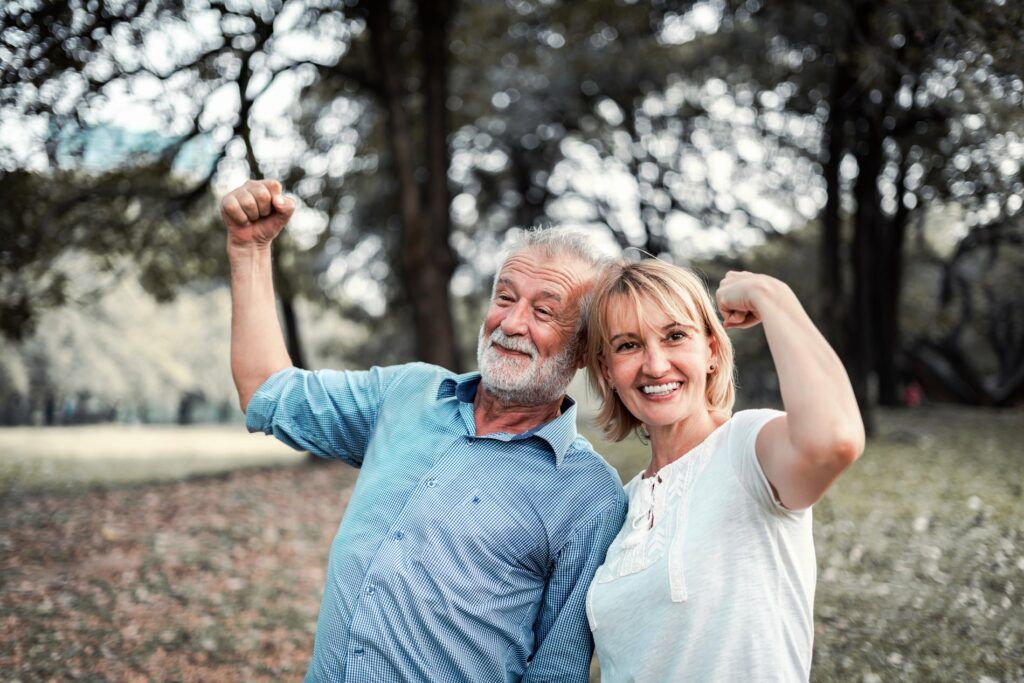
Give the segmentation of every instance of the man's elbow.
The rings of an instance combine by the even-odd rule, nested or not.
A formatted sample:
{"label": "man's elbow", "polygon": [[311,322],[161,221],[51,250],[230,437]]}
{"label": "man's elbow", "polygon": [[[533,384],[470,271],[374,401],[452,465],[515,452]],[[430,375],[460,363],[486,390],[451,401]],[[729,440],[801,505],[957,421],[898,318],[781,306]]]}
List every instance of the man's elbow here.
{"label": "man's elbow", "polygon": [[233,378],[238,396],[239,406],[243,414],[246,413],[248,405],[256,391],[273,373],[248,373],[245,375],[235,372]]}

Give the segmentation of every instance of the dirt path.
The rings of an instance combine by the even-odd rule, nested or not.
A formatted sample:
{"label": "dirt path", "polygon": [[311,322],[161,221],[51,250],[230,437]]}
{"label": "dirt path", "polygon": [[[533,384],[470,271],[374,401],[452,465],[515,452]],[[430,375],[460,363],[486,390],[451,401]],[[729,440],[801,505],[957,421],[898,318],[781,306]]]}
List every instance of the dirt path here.
{"label": "dirt path", "polygon": [[66,680],[70,678],[125,681],[300,680],[308,663],[329,547],[355,480],[355,471],[344,466],[328,465],[241,472],[221,477],[106,491],[14,497],[0,501],[0,669],[7,680]]}

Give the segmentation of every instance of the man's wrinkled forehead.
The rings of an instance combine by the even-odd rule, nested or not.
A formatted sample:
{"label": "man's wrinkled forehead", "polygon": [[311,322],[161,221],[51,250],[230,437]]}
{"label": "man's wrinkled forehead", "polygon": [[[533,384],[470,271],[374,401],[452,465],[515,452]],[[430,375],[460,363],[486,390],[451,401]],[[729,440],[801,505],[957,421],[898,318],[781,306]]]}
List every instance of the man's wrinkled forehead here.
{"label": "man's wrinkled forehead", "polygon": [[[597,273],[597,269],[592,265],[572,255],[548,253],[545,249],[534,247],[525,247],[510,254],[503,263],[496,276],[494,284],[495,289],[501,284],[510,285],[515,275],[521,274],[551,280],[565,288],[568,294],[578,295],[589,290]],[[561,298],[561,295],[553,290],[545,289],[545,291]]]}

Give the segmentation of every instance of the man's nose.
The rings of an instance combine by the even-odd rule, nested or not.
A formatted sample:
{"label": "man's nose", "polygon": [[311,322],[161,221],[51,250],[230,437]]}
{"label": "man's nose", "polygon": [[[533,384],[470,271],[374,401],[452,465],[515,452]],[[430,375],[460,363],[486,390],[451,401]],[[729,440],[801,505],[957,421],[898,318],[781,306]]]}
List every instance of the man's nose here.
{"label": "man's nose", "polygon": [[506,313],[501,322],[501,326],[502,332],[509,336],[518,335],[525,335],[528,330],[527,320],[528,312],[526,303],[519,301],[505,311]]}

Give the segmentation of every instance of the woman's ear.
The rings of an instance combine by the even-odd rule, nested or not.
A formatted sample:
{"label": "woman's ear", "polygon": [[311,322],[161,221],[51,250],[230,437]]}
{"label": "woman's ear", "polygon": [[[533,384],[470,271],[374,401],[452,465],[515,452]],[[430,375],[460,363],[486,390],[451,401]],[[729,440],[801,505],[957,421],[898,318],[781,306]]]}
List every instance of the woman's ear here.
{"label": "woman's ear", "polygon": [[709,333],[707,334],[709,355],[708,366],[708,373],[710,374],[714,372],[718,369],[719,364],[716,339]]}
{"label": "woman's ear", "polygon": [[598,358],[599,370],[600,375],[604,382],[614,391],[611,380],[611,372],[604,358],[603,352]]}

